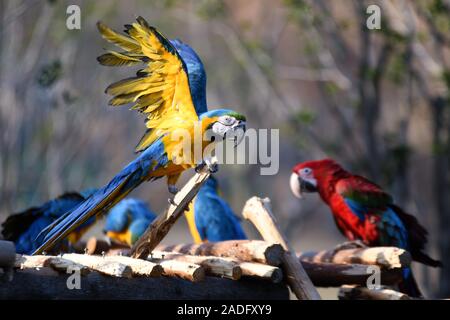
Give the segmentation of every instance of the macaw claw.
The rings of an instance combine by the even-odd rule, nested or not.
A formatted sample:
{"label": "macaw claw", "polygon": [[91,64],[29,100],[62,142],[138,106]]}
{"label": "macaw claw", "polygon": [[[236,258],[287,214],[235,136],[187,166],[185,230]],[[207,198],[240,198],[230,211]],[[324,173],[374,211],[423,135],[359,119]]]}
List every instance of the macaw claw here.
{"label": "macaw claw", "polygon": [[179,190],[178,189],[175,185],[170,185],[169,183],[168,187],[168,191],[172,194],[174,195],[178,193]]}
{"label": "macaw claw", "polygon": [[170,205],[177,206],[176,202],[175,202],[174,198],[170,197],[168,198],[168,202]]}
{"label": "macaw claw", "polygon": [[207,159],[204,159],[203,162],[196,166],[195,169],[196,173],[199,173],[204,170],[205,166],[207,168],[210,173],[215,173],[217,172],[219,168],[217,163],[212,163],[211,160]]}

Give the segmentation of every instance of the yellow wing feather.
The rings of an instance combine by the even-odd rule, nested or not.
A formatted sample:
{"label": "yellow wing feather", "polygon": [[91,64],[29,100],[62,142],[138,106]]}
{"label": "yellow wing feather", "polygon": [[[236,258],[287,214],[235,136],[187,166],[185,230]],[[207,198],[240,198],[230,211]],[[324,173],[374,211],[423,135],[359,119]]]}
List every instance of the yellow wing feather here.
{"label": "yellow wing feather", "polygon": [[113,96],[109,103],[114,106],[133,103],[132,109],[144,113],[147,117],[146,125],[150,130],[141,141],[136,151],[144,150],[156,139],[167,133],[170,129],[178,127],[185,127],[187,123],[191,123],[198,120],[190,92],[186,67],[176,50],[167,39],[154,28],[148,25],[149,24],[140,16],[134,24],[125,26],[127,35],[121,35],[99,22],[98,28],[103,37],[108,41],[115,44],[125,50],[125,52],[117,52],[111,51],[99,57],[99,62],[104,65],[112,66],[133,65],[139,63],[146,63],[145,68],[139,71],[136,77],[124,79],[112,84],[106,89],[106,93]]}

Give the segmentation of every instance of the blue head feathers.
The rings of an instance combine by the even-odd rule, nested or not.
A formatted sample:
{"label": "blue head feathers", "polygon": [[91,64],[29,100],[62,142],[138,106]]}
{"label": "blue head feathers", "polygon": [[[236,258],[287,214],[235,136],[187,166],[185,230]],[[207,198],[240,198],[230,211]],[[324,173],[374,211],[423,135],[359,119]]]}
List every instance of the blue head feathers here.
{"label": "blue head feathers", "polygon": [[130,198],[129,199],[125,199],[120,202],[110,210],[106,218],[105,228],[104,226],[105,231],[110,231],[119,232],[123,231],[128,228],[131,222],[140,219],[144,219],[152,221],[156,216],[149,208],[147,204],[144,201],[136,199]]}

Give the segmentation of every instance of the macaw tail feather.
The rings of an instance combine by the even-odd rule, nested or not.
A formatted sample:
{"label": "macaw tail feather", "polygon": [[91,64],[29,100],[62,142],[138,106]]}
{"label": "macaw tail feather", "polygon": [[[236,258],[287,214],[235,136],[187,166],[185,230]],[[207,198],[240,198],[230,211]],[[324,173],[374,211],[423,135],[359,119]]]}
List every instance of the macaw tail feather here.
{"label": "macaw tail feather", "polygon": [[394,205],[390,205],[390,206],[400,218],[408,231],[409,247],[409,251],[414,261],[416,261],[432,267],[442,267],[442,263],[438,260],[434,260],[425,253],[423,251],[428,240],[428,233],[426,229],[419,223],[416,217],[406,212],[398,206]]}
{"label": "macaw tail feather", "polygon": [[416,261],[424,264],[428,266],[435,267],[443,267],[443,265],[441,261],[437,260],[434,259],[429,256],[423,252],[421,251],[415,251],[417,252],[412,252],[412,258]]}
{"label": "macaw tail feather", "polygon": [[[150,146],[134,160],[130,163],[105,186],[99,189],[69,213],[58,219],[57,223],[52,225],[43,235],[43,244],[32,254],[39,254],[51,247],[56,242],[66,237],[72,231],[81,225],[91,217],[106,211],[120,201],[142,182],[149,179],[149,174],[167,163],[167,157],[164,151],[164,146],[160,140],[158,140]],[[150,179],[155,179],[158,177],[153,177]]]}
{"label": "macaw tail feather", "polygon": [[408,295],[411,297],[416,298],[423,298],[423,295],[420,290],[413,274],[411,269],[406,267],[403,271],[403,280],[398,284],[399,290],[399,291]]}
{"label": "macaw tail feather", "polygon": [[108,185],[100,189],[87,199],[71,212],[65,214],[46,229],[43,234],[39,235],[38,238],[44,236],[43,243],[33,254],[39,254],[51,247],[56,242],[64,238],[72,231],[81,225],[92,216],[96,215],[112,206],[119,201],[130,192],[132,188],[127,192],[127,190],[122,190],[123,185],[127,182],[129,177],[125,176],[120,178],[116,176]]}

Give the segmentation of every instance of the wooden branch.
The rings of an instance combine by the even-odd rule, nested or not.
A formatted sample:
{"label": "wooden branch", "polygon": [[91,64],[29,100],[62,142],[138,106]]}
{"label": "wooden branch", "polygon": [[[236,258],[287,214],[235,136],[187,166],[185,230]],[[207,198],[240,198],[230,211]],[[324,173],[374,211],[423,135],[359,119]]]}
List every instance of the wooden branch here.
{"label": "wooden branch", "polygon": [[289,285],[297,298],[302,300],[321,299],[319,294],[306,273],[296,255],[295,252],[281,232],[271,211],[270,201],[268,198],[262,199],[257,197],[253,197],[246,202],[243,211],[243,216],[252,222],[266,241],[273,243],[279,243],[286,250],[283,256],[282,266]]}
{"label": "wooden branch", "polygon": [[306,252],[298,254],[301,261],[316,262],[329,262],[341,264],[347,264],[352,263],[370,265],[377,265],[381,267],[389,269],[392,268],[404,268],[410,266],[411,262],[411,255],[406,250],[394,247],[374,247],[370,248],[366,248],[346,249],[335,252],[334,250],[315,252]]}
{"label": "wooden branch", "polygon": [[282,247],[278,244],[273,244],[259,240],[229,240],[231,241],[214,242],[210,242],[199,244],[186,244],[159,246],[156,248],[160,251],[167,251],[192,255],[228,257],[247,262],[257,262],[276,266],[280,264],[284,252]]}
{"label": "wooden branch", "polygon": [[201,256],[187,255],[179,253],[167,251],[152,251],[152,257],[158,259],[162,258],[179,260],[182,261],[186,261],[199,264],[205,267],[207,275],[219,276],[232,279],[237,281],[241,276],[261,279],[270,281],[274,283],[280,283],[283,277],[281,269],[277,267],[253,262],[244,262],[237,259],[228,257],[206,256]]}
{"label": "wooden branch", "polygon": [[246,277],[257,278],[267,280],[273,283],[280,283],[283,278],[283,274],[281,269],[277,267],[263,264],[259,263],[245,262],[240,262],[239,265],[242,271],[242,276]]}
{"label": "wooden branch", "polygon": [[17,254],[15,262],[15,267],[22,270],[27,269],[38,269],[43,268],[50,267],[56,271],[66,273],[68,269],[75,270],[79,270],[81,275],[85,275],[90,272],[89,268],[83,265],[63,258],[58,256],[50,256],[38,255],[34,256],[22,255]]}
{"label": "wooden branch", "polygon": [[16,255],[16,251],[14,243],[10,241],[6,241],[0,240],[0,267],[6,268],[10,268],[14,266]]}
{"label": "wooden branch", "polygon": [[170,205],[166,213],[158,216],[152,223],[141,237],[132,248],[131,255],[134,258],[146,259],[151,251],[158,245],[167,234],[176,221],[180,218],[187,207],[197,193],[200,188],[210,175],[210,171],[204,171],[200,173],[196,173],[180,191],[175,196],[174,201],[178,206]]}
{"label": "wooden branch", "polygon": [[158,264],[149,261],[123,256],[105,256],[104,259],[106,261],[117,262],[122,263],[130,267],[133,275],[135,276],[158,277],[162,275],[164,270],[162,266]]}
{"label": "wooden branch", "polygon": [[264,281],[255,281],[251,279],[243,279],[236,281],[214,277],[206,277],[204,281],[196,282],[187,281],[173,277],[162,277],[116,278],[102,275],[97,272],[91,272],[80,281],[81,289],[68,290],[66,282],[68,278],[50,268],[46,267],[39,270],[31,269],[17,270],[14,274],[12,281],[2,282],[0,286],[0,300],[22,299],[82,299],[90,300],[94,299],[135,300],[151,299],[164,300],[190,300],[194,299],[203,300],[209,299],[226,300],[272,300],[289,299],[289,293],[287,287],[283,284],[276,284]]}
{"label": "wooden branch", "polygon": [[76,263],[87,267],[91,269],[110,276],[117,277],[132,277],[132,268],[129,266],[123,263],[107,259],[106,257],[81,254],[64,254],[61,258],[69,260]]}
{"label": "wooden branch", "polygon": [[170,260],[160,260],[159,263],[163,270],[163,275],[171,277],[176,277],[195,282],[201,281],[205,279],[205,268],[197,264],[190,263],[182,261]]}
{"label": "wooden branch", "polygon": [[242,271],[237,262],[230,259],[223,258],[211,256],[200,256],[186,255],[175,253],[160,251],[152,251],[152,259],[173,260],[196,264],[200,265],[204,268],[207,275],[216,276],[227,278],[234,280],[240,280],[242,273]]}
{"label": "wooden branch", "polygon": [[[346,284],[351,285],[360,285],[365,286],[369,277],[373,275],[373,270],[370,270],[368,265],[356,264],[319,263],[302,261],[302,265],[315,286],[324,287],[339,287]],[[402,269],[398,268],[393,269],[381,269],[380,277],[382,285],[392,285],[396,284],[402,280]]]}
{"label": "wooden branch", "polygon": [[378,289],[368,289],[367,287],[353,286],[345,285],[340,288],[338,294],[338,298],[341,300],[412,300],[413,298],[403,293],[390,289],[384,289],[386,288]]}

